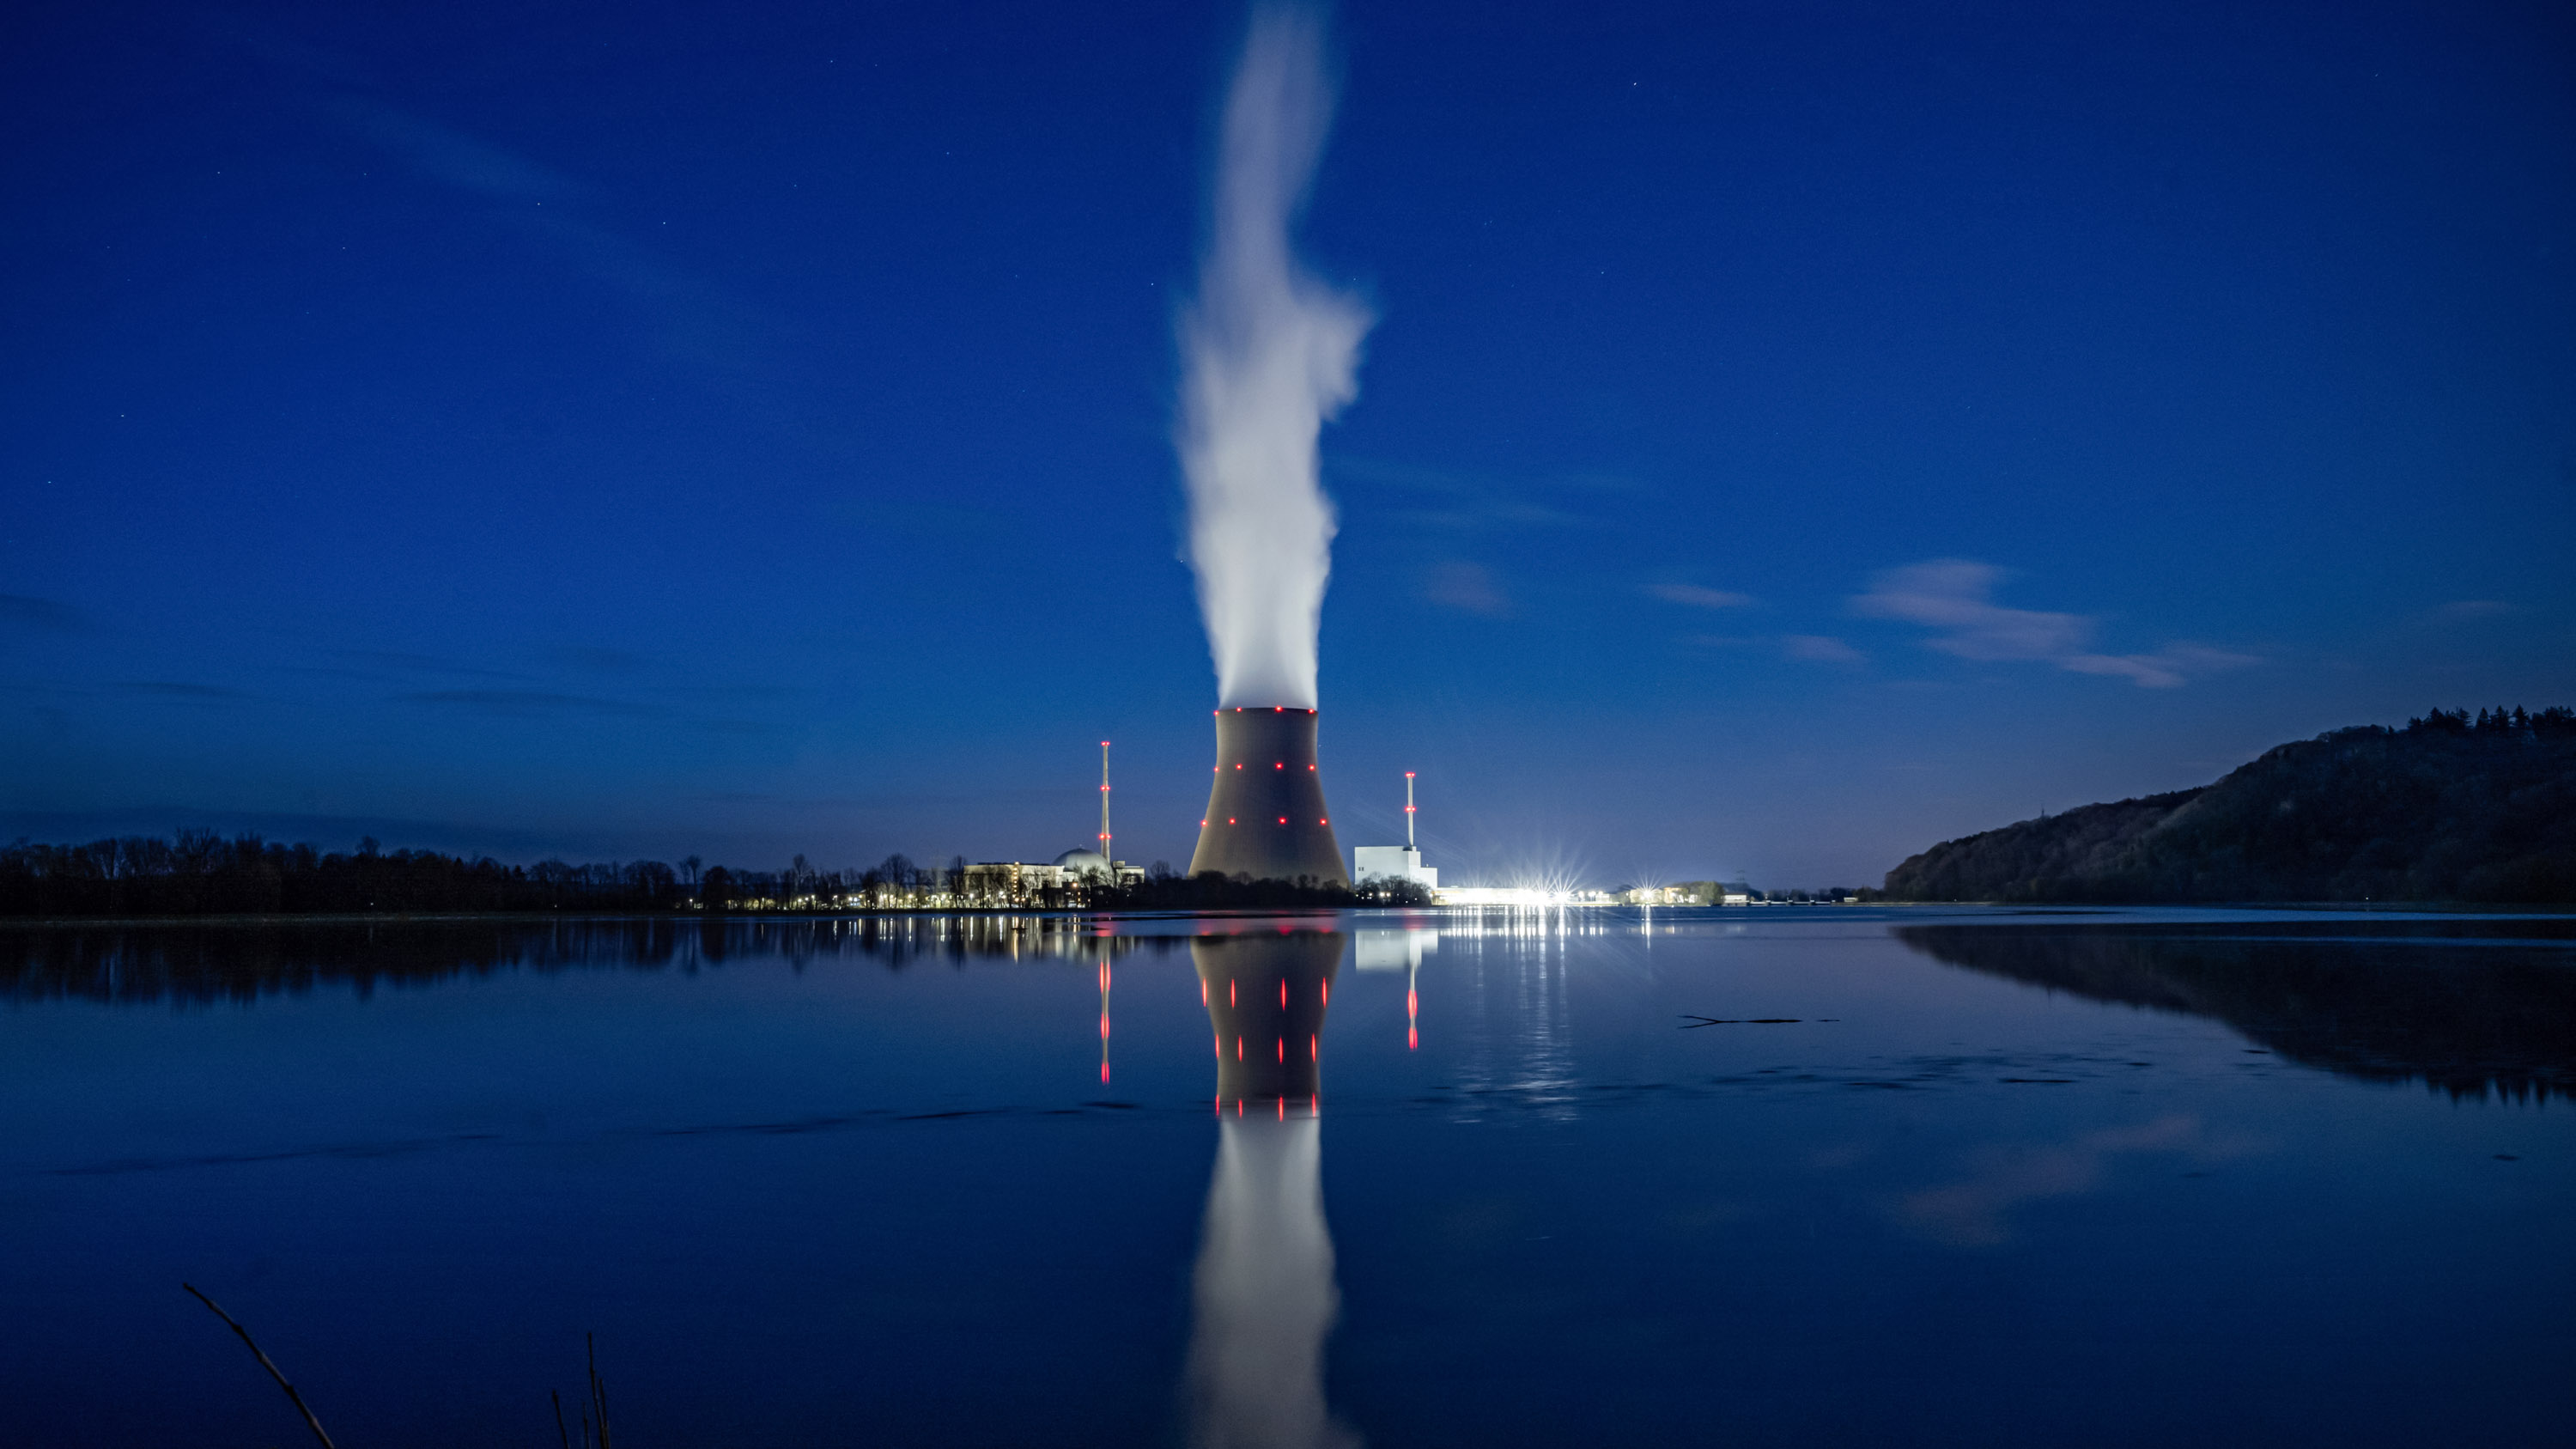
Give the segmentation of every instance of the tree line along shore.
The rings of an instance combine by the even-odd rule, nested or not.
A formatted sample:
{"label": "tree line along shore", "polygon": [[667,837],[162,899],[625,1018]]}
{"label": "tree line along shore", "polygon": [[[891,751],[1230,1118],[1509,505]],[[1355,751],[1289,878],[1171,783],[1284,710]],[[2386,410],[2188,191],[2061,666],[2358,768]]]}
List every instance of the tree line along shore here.
{"label": "tree line along shore", "polygon": [[1216,875],[1182,876],[1160,862],[1140,880],[1050,885],[1004,900],[973,891],[962,857],[942,866],[923,866],[899,854],[865,870],[817,871],[801,856],[777,872],[737,870],[691,858],[675,866],[659,861],[514,865],[423,850],[384,850],[371,838],[349,852],[185,829],[172,837],[117,836],[77,845],[14,844],[0,848],[0,919],[141,919],[228,916],[511,914],[639,914],[755,911],[1318,908],[1428,904],[1428,892],[1410,881],[1369,881],[1356,889],[1333,882],[1235,880]]}
{"label": "tree line along shore", "polygon": [[[2399,902],[2576,905],[2576,709],[2434,710],[2399,729],[2364,725],[2281,746],[2207,786],[2069,810],[1945,842],[1901,862],[1865,900],[1890,902],[2117,903]],[[1429,894],[1410,881],[1257,881],[1177,874],[1160,862],[1140,880],[1047,886],[1004,901],[975,894],[963,858],[928,867],[899,854],[865,870],[817,871],[801,855],[780,871],[745,871],[688,860],[516,865],[362,842],[350,853],[190,829],[169,837],[114,837],[76,845],[14,844],[0,848],[0,919],[95,919],[250,916],[1086,909],[1183,910],[1426,905]]]}

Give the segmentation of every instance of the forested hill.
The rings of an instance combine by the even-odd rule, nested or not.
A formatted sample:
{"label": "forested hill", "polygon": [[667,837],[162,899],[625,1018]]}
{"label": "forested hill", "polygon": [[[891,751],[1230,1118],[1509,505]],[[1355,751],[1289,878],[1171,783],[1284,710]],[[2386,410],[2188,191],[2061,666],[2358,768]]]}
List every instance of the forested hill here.
{"label": "forested hill", "polygon": [[2355,727],[2276,748],[2209,786],[2070,811],[1943,843],[1903,862],[1886,876],[1887,899],[2010,902],[2444,901],[2576,904],[2576,710],[2435,711],[2403,728]]}

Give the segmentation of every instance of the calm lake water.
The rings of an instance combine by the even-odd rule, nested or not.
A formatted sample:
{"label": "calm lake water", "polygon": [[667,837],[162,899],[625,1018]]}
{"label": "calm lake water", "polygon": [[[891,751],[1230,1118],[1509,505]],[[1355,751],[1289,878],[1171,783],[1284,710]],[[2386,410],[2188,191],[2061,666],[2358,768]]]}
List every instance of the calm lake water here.
{"label": "calm lake water", "polygon": [[305,1430],[245,1349],[179,1287],[193,1282],[247,1323],[344,1446],[555,1444],[551,1389],[577,1405],[593,1330],[618,1445],[2458,1444],[2566,1443],[2576,1388],[2576,920],[2277,913],[1826,909],[1227,918],[332,924],[0,933],[0,1442],[298,1444]]}

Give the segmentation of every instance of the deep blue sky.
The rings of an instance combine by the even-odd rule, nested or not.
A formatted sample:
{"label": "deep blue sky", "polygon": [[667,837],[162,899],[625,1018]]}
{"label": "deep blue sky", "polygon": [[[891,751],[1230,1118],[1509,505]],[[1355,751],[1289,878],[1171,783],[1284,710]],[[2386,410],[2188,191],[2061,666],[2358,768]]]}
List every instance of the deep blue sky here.
{"label": "deep blue sky", "polygon": [[[205,825],[497,852],[862,864],[888,853],[1038,858],[1089,836],[1096,740],[1117,740],[1120,855],[1185,862],[1204,795],[1214,683],[1178,543],[1172,320],[1194,268],[1211,117],[1241,18],[1232,6],[139,5],[16,5],[0,26],[0,838]],[[2560,5],[1378,4],[1339,10],[1345,101],[1305,230],[1311,263],[1379,309],[1355,404],[1326,436],[1326,483],[1343,513],[1321,655],[1327,779],[1346,846],[1400,830],[1400,771],[1419,770],[1431,861],[1460,874],[1555,862],[1609,880],[1744,873],[1770,885],[1863,883],[1930,841],[2081,802],[2201,783],[2281,740],[2451,704],[2576,702],[2576,22]]]}

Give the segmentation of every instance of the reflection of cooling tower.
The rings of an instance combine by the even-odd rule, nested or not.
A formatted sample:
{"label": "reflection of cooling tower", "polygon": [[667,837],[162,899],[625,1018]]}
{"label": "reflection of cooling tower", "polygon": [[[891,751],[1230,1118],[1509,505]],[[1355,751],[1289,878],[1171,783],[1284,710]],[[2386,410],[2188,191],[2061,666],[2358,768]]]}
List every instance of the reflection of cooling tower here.
{"label": "reflection of cooling tower", "polygon": [[1345,939],[1339,932],[1301,932],[1287,935],[1204,936],[1192,939],[1192,956],[1200,976],[1215,1037],[1219,1102],[1282,1099],[1301,1101],[1320,1095],[1320,1031]]}
{"label": "reflection of cooling tower", "polygon": [[1317,714],[1313,709],[1255,708],[1217,711],[1217,768],[1209,806],[1189,871],[1288,880],[1303,876],[1348,885],[1349,878],[1331,827],[1317,769]]}

